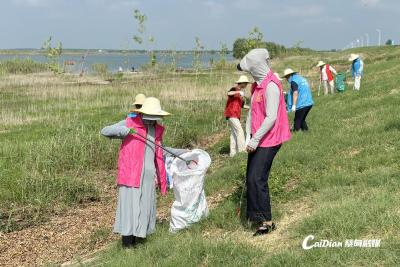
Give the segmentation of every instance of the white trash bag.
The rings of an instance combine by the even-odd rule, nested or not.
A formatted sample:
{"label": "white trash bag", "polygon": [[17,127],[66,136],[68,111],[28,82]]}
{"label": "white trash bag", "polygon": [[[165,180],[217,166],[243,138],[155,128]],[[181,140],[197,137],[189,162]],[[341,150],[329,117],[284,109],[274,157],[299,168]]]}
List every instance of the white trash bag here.
{"label": "white trash bag", "polygon": [[194,160],[198,163],[193,169],[192,167],[188,168],[187,163],[178,158],[175,158],[171,165],[171,169],[173,176],[173,187],[175,199],[171,209],[171,213],[170,232],[174,233],[191,225],[191,224],[199,222],[202,218],[208,216],[208,209],[204,189],[204,185],[205,175],[211,163],[211,159],[208,153],[200,149],[196,149],[179,156],[186,160]]}

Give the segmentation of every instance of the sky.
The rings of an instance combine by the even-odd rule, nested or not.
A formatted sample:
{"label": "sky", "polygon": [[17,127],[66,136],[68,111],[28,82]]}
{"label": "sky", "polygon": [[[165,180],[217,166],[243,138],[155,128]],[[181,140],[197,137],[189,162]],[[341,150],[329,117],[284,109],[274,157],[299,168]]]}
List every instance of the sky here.
{"label": "sky", "polygon": [[[44,41],[51,35],[56,42],[61,41],[64,48],[127,49],[163,49],[186,50],[195,48],[195,38],[199,37],[205,49],[219,49],[224,42],[231,49],[236,38],[247,37],[251,29],[257,26],[264,35],[264,40],[278,43],[290,47],[300,42],[302,46],[320,50],[341,49],[358,40],[366,45],[368,33],[370,44],[376,45],[378,41],[377,28],[381,30],[383,43],[392,38],[396,44],[400,44],[400,29],[399,25],[400,7],[400,0],[242,0],[207,0],[201,1],[187,0],[14,0],[0,0],[0,49],[23,48],[40,48]],[[133,37],[137,32],[137,24],[132,14],[136,8],[147,15],[146,34],[155,37],[155,44],[140,46],[134,43]]]}

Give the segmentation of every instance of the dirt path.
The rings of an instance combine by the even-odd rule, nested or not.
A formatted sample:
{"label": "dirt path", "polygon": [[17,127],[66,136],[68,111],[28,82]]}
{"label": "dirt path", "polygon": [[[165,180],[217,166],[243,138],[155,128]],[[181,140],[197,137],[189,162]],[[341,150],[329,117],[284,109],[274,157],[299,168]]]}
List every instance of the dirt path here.
{"label": "dirt path", "polygon": [[62,215],[55,216],[49,221],[41,225],[28,228],[22,230],[0,235],[0,265],[4,264],[8,266],[35,266],[60,262],[73,258],[77,254],[86,253],[95,247],[100,247],[114,239],[115,237],[109,234],[108,228],[112,225],[115,206],[115,188],[111,186],[103,188],[101,201],[95,202],[72,209]]}
{"label": "dirt path", "polygon": [[[0,266],[38,266],[48,264],[63,263],[70,261],[69,263],[74,263],[73,259],[80,258],[86,258],[94,252],[105,248],[113,241],[120,237],[111,233],[114,218],[116,202],[116,188],[112,185],[102,185],[101,199],[97,202],[94,202],[71,209],[64,214],[55,216],[49,221],[40,225],[9,233],[0,233]],[[215,195],[206,197],[211,210],[233,192],[236,188],[232,188],[229,192],[219,192]],[[217,133],[200,142],[202,148],[206,149],[214,145],[224,137],[222,133]],[[166,203],[162,206],[158,207],[157,214],[158,220],[169,220],[170,207],[172,203]]]}

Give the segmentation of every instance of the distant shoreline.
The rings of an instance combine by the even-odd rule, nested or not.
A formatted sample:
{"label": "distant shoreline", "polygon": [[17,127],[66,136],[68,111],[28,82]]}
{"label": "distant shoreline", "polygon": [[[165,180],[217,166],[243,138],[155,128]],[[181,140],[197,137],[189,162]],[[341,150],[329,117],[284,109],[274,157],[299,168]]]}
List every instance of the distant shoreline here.
{"label": "distant shoreline", "polygon": [[[144,54],[149,53],[149,51],[141,50],[124,50],[102,49],[63,49],[63,55],[82,55],[86,53],[93,54],[122,54],[129,55],[140,54]],[[0,49],[0,55],[40,55],[44,53],[44,51],[40,49]],[[155,50],[151,51],[159,54],[168,54],[172,53],[185,54],[192,54],[196,51],[192,50]],[[213,50],[203,50],[202,53],[217,54],[221,51]],[[232,51],[228,51],[228,54],[232,53]]]}

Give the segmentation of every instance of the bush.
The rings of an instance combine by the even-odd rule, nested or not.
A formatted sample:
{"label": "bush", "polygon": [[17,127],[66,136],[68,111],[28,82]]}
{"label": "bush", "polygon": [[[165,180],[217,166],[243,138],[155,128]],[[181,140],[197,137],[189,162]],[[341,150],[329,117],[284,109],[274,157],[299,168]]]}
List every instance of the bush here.
{"label": "bush", "polygon": [[24,59],[14,58],[16,59],[0,62],[0,73],[5,74],[24,74],[33,73],[44,72],[48,69],[47,68],[46,64],[34,61],[31,59]]}

